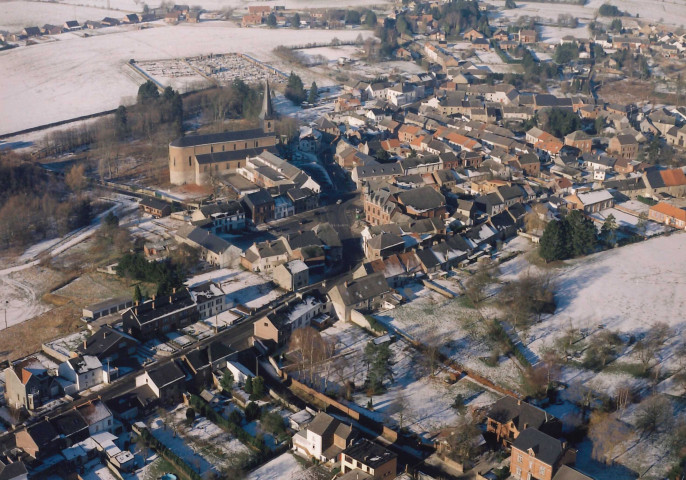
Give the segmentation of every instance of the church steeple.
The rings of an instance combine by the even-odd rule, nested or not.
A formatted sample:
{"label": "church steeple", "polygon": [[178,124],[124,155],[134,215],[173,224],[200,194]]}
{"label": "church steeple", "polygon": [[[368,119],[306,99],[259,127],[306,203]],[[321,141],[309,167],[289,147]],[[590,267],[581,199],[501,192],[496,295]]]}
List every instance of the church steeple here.
{"label": "church steeple", "polygon": [[266,79],[263,99],[262,108],[259,118],[264,132],[274,132],[274,121],[275,117],[273,108],[271,100],[271,93],[269,85]]}

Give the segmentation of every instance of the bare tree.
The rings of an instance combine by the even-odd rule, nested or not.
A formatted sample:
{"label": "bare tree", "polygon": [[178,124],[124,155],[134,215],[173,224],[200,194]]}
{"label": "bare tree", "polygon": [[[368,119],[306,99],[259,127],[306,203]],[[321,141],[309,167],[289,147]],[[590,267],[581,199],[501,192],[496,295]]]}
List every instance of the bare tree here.
{"label": "bare tree", "polygon": [[294,352],[296,351],[300,353],[300,359],[298,363],[299,370],[304,374],[306,374],[310,384],[313,383],[320,364],[330,358],[333,352],[333,344],[324,340],[319,332],[310,326],[301,328],[295,330],[291,336],[289,343],[289,351]]}
{"label": "bare tree", "polygon": [[461,463],[466,463],[473,456],[479,435],[481,435],[481,431],[479,425],[481,419],[473,415],[465,414],[459,416],[457,422],[452,428],[446,440],[448,448],[448,456]]}
{"label": "bare tree", "polygon": [[646,434],[652,434],[666,427],[672,418],[673,411],[671,404],[668,399],[661,395],[657,394],[647,398],[638,406],[636,414],[636,420],[635,424],[637,429]]}
{"label": "bare tree", "polygon": [[631,437],[631,429],[625,424],[618,419],[616,415],[599,411],[591,413],[589,425],[588,435],[593,444],[592,457],[596,460],[607,464],[611,463],[615,451],[618,445],[619,445]]}

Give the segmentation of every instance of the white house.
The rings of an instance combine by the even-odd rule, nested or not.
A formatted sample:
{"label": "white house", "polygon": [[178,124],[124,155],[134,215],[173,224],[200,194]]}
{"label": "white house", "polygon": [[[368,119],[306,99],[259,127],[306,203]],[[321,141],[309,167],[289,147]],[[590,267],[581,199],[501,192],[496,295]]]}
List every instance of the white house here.
{"label": "white house", "polygon": [[293,448],[296,452],[309,458],[313,458],[323,462],[335,461],[340,453],[351,444],[352,436],[352,427],[343,423],[327,414],[323,412],[319,412],[306,428],[302,429],[293,436]]}
{"label": "white house", "polygon": [[274,198],[275,206],[275,212],[274,210],[275,219],[280,219],[289,217],[295,214],[295,208],[293,204],[288,197],[284,195],[281,195]]}
{"label": "white house", "polygon": [[76,408],[88,425],[89,431],[91,436],[101,432],[112,432],[114,421],[113,415],[103,401],[96,399]]}
{"label": "white house", "polygon": [[83,357],[72,358],[60,364],[58,370],[59,376],[74,384],[75,393],[98,385],[103,382],[103,371],[102,364],[98,358],[93,356],[84,355]]}
{"label": "white house", "polygon": [[247,378],[255,377],[246,367],[239,363],[234,361],[227,361],[226,368],[230,371],[233,376],[235,384],[244,384]]}

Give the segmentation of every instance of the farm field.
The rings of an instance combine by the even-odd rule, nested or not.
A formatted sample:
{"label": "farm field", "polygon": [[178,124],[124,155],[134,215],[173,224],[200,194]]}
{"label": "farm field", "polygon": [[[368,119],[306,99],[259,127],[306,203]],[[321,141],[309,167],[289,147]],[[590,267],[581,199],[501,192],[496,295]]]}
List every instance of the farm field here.
{"label": "farm field", "polygon": [[[522,16],[539,17],[551,20],[557,20],[559,13],[566,13],[578,18],[583,23],[593,19],[599,7],[605,3],[611,4],[628,13],[635,18],[639,15],[638,19],[658,22],[674,26],[680,26],[686,23],[686,2],[679,0],[664,1],[652,0],[645,1],[639,0],[590,0],[584,5],[535,2],[516,2],[518,8],[502,11],[497,18],[503,18],[503,24],[506,19],[512,20]],[[504,6],[504,0],[488,0],[487,3],[500,7]],[[611,19],[607,18],[608,24]]]}
{"label": "farm field", "polygon": [[[277,45],[293,45],[302,42],[302,33],[294,30],[278,29],[265,34],[265,30],[257,28],[238,28],[233,22],[209,22],[192,25],[167,26],[159,22],[153,28],[126,31],[84,38],[72,35],[59,41],[18,48],[0,53],[0,70],[6,72],[0,85],[0,102],[6,110],[15,112],[13,116],[0,124],[0,134],[7,133],[115,108],[119,105],[133,102],[139,85],[145,80],[126,64],[131,58],[142,61],[187,57],[215,53],[244,52],[266,62],[273,59],[272,48]],[[352,30],[308,30],[308,42],[326,42],[337,36],[342,41],[354,40],[359,34],[370,35],[368,31]]]}
{"label": "farm field", "polygon": [[[93,20],[98,21],[108,16],[119,18],[132,11],[126,7],[120,11],[112,11],[107,9],[106,0],[100,0],[99,7],[92,6],[70,5],[55,3],[23,1],[0,2],[0,30],[6,30],[12,32],[17,32],[28,26],[42,26],[47,23],[57,26],[64,24],[67,20],[75,20],[81,23],[87,20]],[[80,0],[79,4],[84,3]]]}

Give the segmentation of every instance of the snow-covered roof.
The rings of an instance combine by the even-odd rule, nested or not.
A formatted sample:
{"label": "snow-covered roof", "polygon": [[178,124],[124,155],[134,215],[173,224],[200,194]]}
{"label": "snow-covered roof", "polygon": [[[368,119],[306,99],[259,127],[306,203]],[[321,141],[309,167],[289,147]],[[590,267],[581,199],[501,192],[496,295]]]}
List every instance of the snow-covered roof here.
{"label": "snow-covered roof", "polygon": [[595,191],[580,193],[577,196],[583,205],[590,205],[614,199],[612,195],[608,190],[598,190]]}

